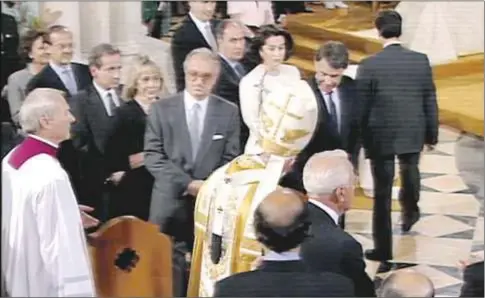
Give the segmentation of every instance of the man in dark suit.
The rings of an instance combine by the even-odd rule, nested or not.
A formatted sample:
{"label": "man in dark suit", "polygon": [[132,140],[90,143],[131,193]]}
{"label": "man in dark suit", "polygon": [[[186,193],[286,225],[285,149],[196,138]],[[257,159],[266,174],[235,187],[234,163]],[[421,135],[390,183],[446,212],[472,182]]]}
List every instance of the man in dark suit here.
{"label": "man in dark suit", "polygon": [[308,145],[297,157],[292,172],[285,176],[283,184],[302,192],[305,192],[302,182],[302,174],[303,168],[307,160],[314,154],[318,152],[330,150],[341,149],[347,152],[353,164],[357,167],[359,145],[358,141],[359,137],[358,126],[359,102],[355,88],[354,80],[343,74],[349,63],[348,51],[343,43],[335,41],[330,41],[325,43],[317,50],[314,61],[316,73],[314,77],[307,81],[312,88],[318,101],[319,107],[319,117],[317,129],[311,141]]}
{"label": "man in dark suit", "polygon": [[305,166],[303,173],[303,181],[309,200],[308,206],[312,225],[311,231],[312,237],[303,243],[301,249],[301,255],[305,263],[314,270],[334,272],[346,276],[352,280],[355,286],[356,296],[365,297],[375,296],[374,284],[365,271],[366,266],[363,257],[362,246],[350,235],[338,226],[339,217],[350,208],[354,195],[355,177],[352,165],[349,161],[345,151],[338,149],[336,150],[317,153],[310,158]]}
{"label": "man in dark suit", "polygon": [[182,92],[153,104],[148,117],[145,138],[145,166],[155,179],[150,210],[150,220],[160,226],[161,232],[171,235],[176,243],[181,241],[185,246],[186,252],[191,253],[194,235],[194,223],[193,218],[195,198],[204,180],[216,169],[230,161],[241,153],[239,143],[240,124],[238,108],[233,104],[217,96],[210,94],[218,77],[220,68],[218,55],[205,48],[194,49],[188,56],[184,64],[186,85],[186,89]]}
{"label": "man in dark suit", "polygon": [[[215,86],[214,91],[215,94],[233,103],[240,108],[239,89],[239,84],[240,80],[247,72],[241,61],[244,57],[246,40],[245,40],[244,25],[238,21],[227,19],[219,23],[216,30],[216,36],[218,45],[221,67],[221,69],[218,81]],[[243,149],[249,136],[249,130],[244,121],[240,121],[241,123],[240,145]]]}
{"label": "man in dark suit", "polygon": [[412,51],[400,45],[399,40],[402,24],[401,16],[395,11],[381,11],[375,21],[375,25],[384,43],[384,50],[363,60],[358,69],[356,81],[362,103],[361,126],[363,145],[367,156],[371,161],[371,168],[374,181],[374,198],[373,227],[374,249],[366,252],[366,257],[371,260],[378,260],[382,261],[392,259],[392,237],[391,202],[395,160],[396,154],[399,160],[401,187],[399,198],[402,210],[402,231],[407,233],[420,218],[418,204],[420,193],[420,175],[418,167],[420,154],[425,144],[431,149],[438,141],[438,113],[435,89],[429,60],[425,54]]}
{"label": "man in dark suit", "polygon": [[312,272],[301,260],[299,254],[300,245],[308,235],[311,224],[308,217],[308,209],[305,202],[301,199],[297,193],[288,189],[279,189],[269,194],[260,204],[257,208],[254,215],[254,228],[257,240],[269,250],[265,255],[262,262],[256,270],[233,275],[215,283],[214,297],[327,297],[354,297],[354,286],[351,280],[339,274],[327,272]]}
{"label": "man in dark suit", "polygon": [[[50,57],[50,62],[37,74],[29,81],[26,87],[26,94],[37,88],[51,88],[63,91],[68,99],[91,84],[92,78],[88,66],[72,62],[73,52],[73,42],[72,33],[66,27],[59,25],[54,25],[48,29],[47,38],[48,50]],[[71,140],[66,140],[60,144],[60,148],[58,152],[58,157],[65,170],[69,175],[78,198],[81,192],[81,175],[77,156]]]}
{"label": "man in dark suit", "polygon": [[185,82],[183,64],[188,53],[195,49],[203,47],[217,51],[217,42],[215,36],[216,21],[213,18],[216,6],[216,1],[190,1],[188,2],[190,9],[188,15],[183,21],[179,28],[175,32],[171,42],[171,51],[173,59],[173,64],[176,80],[176,87],[178,93],[185,89]]}
{"label": "man in dark suit", "polygon": [[72,142],[78,153],[82,175],[81,182],[82,188],[78,198],[82,203],[95,208],[95,217],[105,221],[108,217],[106,204],[103,204],[103,193],[107,191],[105,185],[108,174],[105,165],[104,149],[106,141],[113,124],[113,117],[121,101],[119,93],[121,70],[121,52],[110,44],[99,44],[92,49],[89,58],[89,65],[93,80],[92,85],[70,98],[69,103],[72,112],[76,119],[72,127]]}
{"label": "man in dark suit", "polygon": [[55,25],[49,28],[47,35],[48,51],[50,56],[50,63],[45,67],[28,82],[26,89],[26,94],[36,88],[51,88],[60,90],[65,92],[67,97],[71,97],[91,84],[92,78],[88,66],[81,64],[72,62],[73,54],[73,38],[72,33],[66,27],[59,25]]}
{"label": "man in dark suit", "polygon": [[468,264],[464,269],[463,276],[463,285],[460,293],[460,297],[484,297],[484,261],[480,261],[482,262],[477,262],[472,264]]}

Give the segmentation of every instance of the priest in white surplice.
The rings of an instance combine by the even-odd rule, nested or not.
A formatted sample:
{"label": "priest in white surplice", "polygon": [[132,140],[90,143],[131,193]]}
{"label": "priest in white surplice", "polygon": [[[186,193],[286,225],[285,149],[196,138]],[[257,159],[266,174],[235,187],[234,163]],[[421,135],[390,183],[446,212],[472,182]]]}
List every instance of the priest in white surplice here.
{"label": "priest in white surplice", "polygon": [[20,110],[19,116],[22,129],[29,135],[22,143],[11,151],[2,161],[2,271],[6,291],[10,297],[81,297],[96,296],[89,255],[83,225],[97,224],[95,220],[80,210],[67,175],[56,158],[58,144],[69,138],[70,125],[74,120],[65,99],[59,91],[43,88],[32,91],[25,100]]}

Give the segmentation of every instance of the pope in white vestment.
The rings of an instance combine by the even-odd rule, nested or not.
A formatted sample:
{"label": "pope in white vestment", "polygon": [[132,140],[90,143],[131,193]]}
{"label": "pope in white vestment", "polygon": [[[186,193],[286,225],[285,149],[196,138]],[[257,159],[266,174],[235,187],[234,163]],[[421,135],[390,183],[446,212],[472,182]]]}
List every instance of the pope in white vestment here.
{"label": "pope in white vestment", "polygon": [[[95,297],[95,289],[88,250],[80,211],[67,174],[56,158],[57,144],[35,135],[29,135],[24,141],[10,152],[2,161],[2,273],[6,291],[10,297]],[[69,134],[69,121],[74,119],[69,112],[67,104],[59,94],[61,119],[50,119],[50,130],[53,126],[54,133]],[[36,103],[31,102],[42,99],[48,108],[50,99],[29,97],[23,103],[32,105],[26,110],[43,109]],[[51,89],[44,89],[38,92],[34,90],[31,94],[42,96],[56,96]],[[23,108],[20,113],[22,123]]]}
{"label": "pope in white vestment", "polygon": [[[263,246],[257,242],[252,226],[254,210],[266,196],[277,188],[280,179],[288,165],[288,161],[293,159],[310,141],[316,128],[318,116],[318,105],[313,92],[304,80],[282,81],[277,84],[272,81],[271,88],[267,88],[259,112],[258,138],[257,142],[264,152],[259,155],[245,153],[214,172],[206,181],[198,195],[195,208],[195,239],[188,292],[188,297],[212,297],[216,282],[232,274],[251,270],[252,263],[262,252]],[[254,85],[247,88],[263,88],[267,87]],[[258,94],[257,90],[248,93]]]}

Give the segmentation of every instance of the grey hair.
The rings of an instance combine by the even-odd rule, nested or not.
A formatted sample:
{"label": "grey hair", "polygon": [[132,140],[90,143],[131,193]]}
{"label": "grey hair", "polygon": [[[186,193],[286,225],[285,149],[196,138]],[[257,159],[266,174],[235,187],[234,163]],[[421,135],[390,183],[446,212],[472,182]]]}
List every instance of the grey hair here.
{"label": "grey hair", "polygon": [[336,188],[350,186],[354,183],[353,167],[349,160],[346,152],[342,150],[334,150],[332,151],[326,151],[314,154],[307,162],[303,171],[303,182],[305,189],[309,195],[318,196],[331,194]]}
{"label": "grey hair", "polygon": [[101,59],[103,56],[108,55],[121,55],[121,51],[113,45],[105,43],[104,43],[94,46],[89,54],[88,61],[88,65],[90,66],[94,66],[98,68],[102,67]]}
{"label": "grey hair", "polygon": [[246,28],[245,27],[243,23],[237,20],[233,19],[225,19],[221,21],[216,28],[215,33],[216,31],[216,39],[219,40],[219,39],[223,39],[225,31],[229,26],[238,26],[242,29]]}
{"label": "grey hair", "polygon": [[187,55],[183,63],[183,68],[185,73],[186,71],[188,62],[189,62],[192,57],[197,56],[201,56],[207,59],[212,61],[216,66],[216,67],[219,71],[220,66],[220,62],[218,54],[207,48],[203,47],[192,50],[188,55]]}
{"label": "grey hair", "polygon": [[348,67],[349,61],[349,55],[348,51],[346,47],[342,42],[336,41],[329,41],[322,44],[317,51],[315,57],[315,61],[320,61],[324,58],[330,66],[335,69],[344,69]]}
{"label": "grey hair", "polygon": [[28,94],[21,107],[19,113],[19,122],[22,129],[25,133],[36,134],[41,128],[40,120],[44,117],[52,118],[58,109],[60,100],[64,100],[65,93],[59,90],[50,88],[37,88]]}

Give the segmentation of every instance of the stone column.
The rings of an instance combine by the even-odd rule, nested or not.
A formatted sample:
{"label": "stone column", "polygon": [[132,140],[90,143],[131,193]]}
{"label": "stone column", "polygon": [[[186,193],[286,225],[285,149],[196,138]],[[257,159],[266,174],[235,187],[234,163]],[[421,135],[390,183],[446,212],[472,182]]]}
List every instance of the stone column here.
{"label": "stone column", "polygon": [[80,20],[80,2],[76,1],[69,2],[65,1],[58,2],[56,1],[50,1],[46,2],[41,2],[41,10],[49,9],[52,11],[60,11],[62,14],[59,19],[54,23],[57,25],[62,25],[67,27],[73,33],[74,51],[74,61],[83,61],[81,47],[82,47],[81,40],[82,30]]}
{"label": "stone column", "polygon": [[82,33],[81,36],[81,51],[84,58],[87,58],[91,49],[95,46],[101,43],[111,43],[111,32],[113,28],[110,23],[111,17],[111,4],[107,1],[103,1],[101,2],[82,2],[80,6],[81,26]]}

